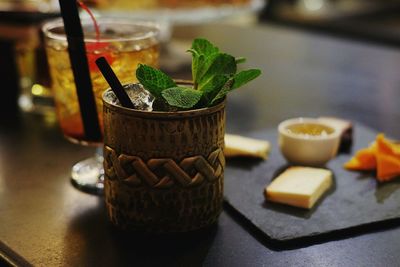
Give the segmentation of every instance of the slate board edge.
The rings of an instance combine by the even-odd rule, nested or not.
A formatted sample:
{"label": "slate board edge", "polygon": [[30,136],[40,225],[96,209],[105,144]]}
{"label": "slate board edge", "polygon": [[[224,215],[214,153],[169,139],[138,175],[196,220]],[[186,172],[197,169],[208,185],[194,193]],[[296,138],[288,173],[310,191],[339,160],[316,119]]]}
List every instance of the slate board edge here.
{"label": "slate board edge", "polygon": [[371,222],[364,224],[360,224],[355,226],[337,229],[330,231],[292,238],[274,238],[270,236],[258,226],[256,223],[249,219],[233,206],[225,196],[224,198],[224,210],[231,216],[239,220],[239,223],[251,233],[257,237],[262,236],[264,240],[259,241],[267,241],[269,244],[278,246],[280,248],[284,248],[289,249],[293,247],[310,245],[318,243],[333,241],[361,235],[363,234],[395,227],[400,226],[400,217],[387,218]]}

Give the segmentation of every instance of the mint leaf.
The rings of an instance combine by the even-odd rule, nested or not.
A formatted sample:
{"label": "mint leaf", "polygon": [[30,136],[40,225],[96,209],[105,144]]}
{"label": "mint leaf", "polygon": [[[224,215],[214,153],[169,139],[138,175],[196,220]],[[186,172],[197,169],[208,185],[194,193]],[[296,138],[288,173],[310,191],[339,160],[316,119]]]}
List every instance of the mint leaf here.
{"label": "mint leaf", "polygon": [[232,78],[230,78],[223,86],[219,92],[216,95],[210,102],[209,106],[211,106],[215,104],[221,99],[226,96],[229,91],[231,91],[232,86],[234,82],[234,79]]}
{"label": "mint leaf", "polygon": [[214,76],[219,75],[223,75],[230,76],[236,73],[237,68],[236,65],[235,58],[232,56],[228,54],[222,53],[218,53],[215,57],[211,57],[212,61],[209,65],[209,66],[204,72],[199,82],[199,87],[200,87],[204,84],[208,83],[213,77]]}
{"label": "mint leaf", "polygon": [[249,70],[241,71],[234,76],[234,81],[233,85],[231,89],[232,90],[236,89],[240,87],[261,75],[261,71],[258,69],[251,69]]}
{"label": "mint leaf", "polygon": [[242,71],[234,75],[234,77],[228,81],[213,99],[212,98],[211,104],[214,104],[219,100],[227,95],[227,93],[242,86],[247,83],[256,78],[262,73],[259,69],[251,69],[249,70]]}
{"label": "mint leaf", "polygon": [[161,92],[165,89],[173,87],[176,87],[176,83],[166,74],[159,70],[143,64],[139,64],[139,66],[136,71],[136,76],[139,81],[153,96],[157,97],[161,97]]}
{"label": "mint leaf", "polygon": [[188,52],[192,53],[192,67],[191,65],[192,71],[192,78],[195,84],[195,88],[197,85],[198,77],[199,77],[201,70],[203,67],[205,60],[205,56],[202,54],[200,54],[196,51],[192,49],[189,49]]}
{"label": "mint leaf", "polygon": [[216,54],[206,55],[202,55],[198,62],[194,62],[192,63],[197,63],[197,68],[196,80],[194,80],[195,84],[195,89],[197,89],[197,88],[204,76],[216,59],[218,56],[219,58],[220,53],[214,53]]}
{"label": "mint leaf", "polygon": [[192,53],[192,78],[194,82],[194,88],[197,89],[198,84],[202,77],[214,60],[215,56],[219,53],[219,49],[215,46],[205,39],[197,38],[192,43],[192,47],[187,51]]}
{"label": "mint leaf", "polygon": [[220,52],[219,51],[218,47],[214,46],[211,42],[205,39],[201,38],[197,38],[193,40],[191,49],[195,51],[200,55],[204,55],[207,56],[216,53]]}
{"label": "mint leaf", "polygon": [[169,88],[161,92],[162,96],[167,102],[170,106],[172,106],[184,109],[189,109],[194,107],[200,100],[202,96],[202,92],[191,88],[185,87],[172,87],[174,88]]}
{"label": "mint leaf", "polygon": [[198,88],[198,90],[199,90],[206,94],[213,92],[216,89],[220,88],[226,83],[229,78],[227,76],[223,75],[218,75],[211,77],[208,81],[201,84]]}

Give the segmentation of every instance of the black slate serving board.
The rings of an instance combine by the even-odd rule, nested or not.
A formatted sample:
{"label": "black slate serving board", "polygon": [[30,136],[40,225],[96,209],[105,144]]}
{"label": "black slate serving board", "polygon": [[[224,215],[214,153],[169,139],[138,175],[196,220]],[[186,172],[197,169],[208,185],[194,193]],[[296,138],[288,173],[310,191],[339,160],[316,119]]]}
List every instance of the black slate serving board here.
{"label": "black slate serving board", "polygon": [[225,174],[225,200],[231,207],[242,215],[245,219],[264,233],[273,241],[284,242],[317,237],[332,233],[344,231],[355,232],[357,228],[382,224],[389,221],[397,222],[400,217],[400,178],[389,183],[378,184],[372,172],[352,172],[345,170],[342,166],[357,149],[368,146],[376,137],[377,132],[357,124],[354,128],[354,140],[352,151],[348,154],[340,154],[328,163],[326,167],[334,172],[334,184],[327,194],[316,204],[312,210],[308,210],[265,201],[264,188],[281,172],[289,166],[281,155],[277,143],[277,130],[271,129],[250,134],[249,136],[270,141],[272,147],[269,159],[265,161],[244,158],[228,159]]}

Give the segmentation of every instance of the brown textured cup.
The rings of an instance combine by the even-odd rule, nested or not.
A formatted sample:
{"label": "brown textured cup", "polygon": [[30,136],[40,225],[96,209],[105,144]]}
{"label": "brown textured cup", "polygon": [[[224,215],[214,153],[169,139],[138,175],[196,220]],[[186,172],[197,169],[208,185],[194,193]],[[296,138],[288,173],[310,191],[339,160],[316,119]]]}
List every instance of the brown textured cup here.
{"label": "brown textured cup", "polygon": [[110,220],[117,227],[128,230],[157,233],[178,232],[185,232],[209,226],[216,221],[222,209],[225,160],[223,153],[225,126],[225,101],[213,107],[188,111],[168,112],[150,112],[129,109],[111,104],[103,96],[104,135],[105,200]]}

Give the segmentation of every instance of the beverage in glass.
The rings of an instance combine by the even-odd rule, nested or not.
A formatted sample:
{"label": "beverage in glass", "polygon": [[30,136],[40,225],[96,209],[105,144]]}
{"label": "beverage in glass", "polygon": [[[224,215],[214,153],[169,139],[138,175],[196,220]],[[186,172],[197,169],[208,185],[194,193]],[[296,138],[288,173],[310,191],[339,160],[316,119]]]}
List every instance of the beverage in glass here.
{"label": "beverage in glass", "polygon": [[[155,24],[143,22],[136,22],[127,20],[105,19],[98,19],[100,30],[100,39],[97,39],[95,29],[91,20],[82,20],[82,26],[84,30],[86,50],[91,78],[96,102],[100,126],[102,126],[102,92],[109,87],[95,63],[96,59],[101,56],[107,57],[106,58],[122,83],[128,83],[137,82],[135,74],[138,63],[142,63],[158,67],[159,55],[158,29]],[[66,37],[64,33],[62,20],[58,20],[45,25],[43,29],[46,36],[46,49],[52,81],[52,86],[59,123],[64,134],[69,140],[76,143],[91,144],[94,140],[89,140],[85,137],[73,75],[68,54]]]}
{"label": "beverage in glass", "polygon": [[[102,94],[109,86],[94,62],[99,57],[104,56],[107,60],[122,83],[128,83],[137,82],[135,72],[139,63],[150,65],[157,68],[159,64],[159,28],[157,24],[149,22],[141,22],[127,19],[99,18],[97,21],[99,30],[97,31],[94,23],[90,20],[81,20],[82,27],[84,32],[84,39],[90,74],[96,105],[100,127],[102,129],[103,122],[102,115]],[[65,137],[72,142],[83,145],[101,145],[98,140],[92,140],[85,135],[75,83],[68,52],[68,45],[62,20],[47,22],[42,28],[45,35],[46,49],[52,83],[52,88],[59,124]],[[93,157],[79,162],[72,167],[71,180],[75,186],[85,191],[101,193],[103,188],[103,159],[100,152]]]}

